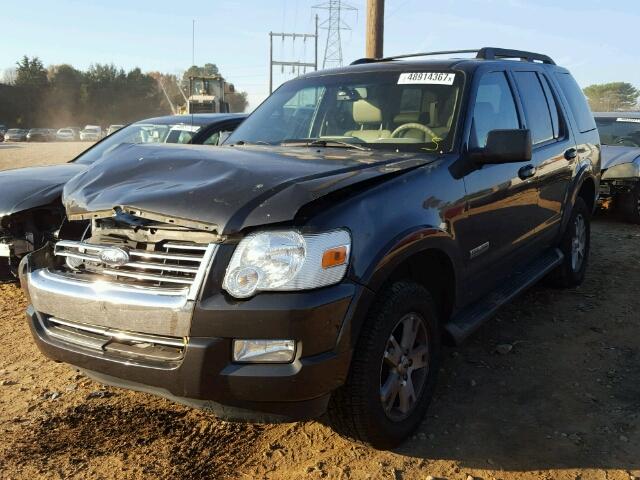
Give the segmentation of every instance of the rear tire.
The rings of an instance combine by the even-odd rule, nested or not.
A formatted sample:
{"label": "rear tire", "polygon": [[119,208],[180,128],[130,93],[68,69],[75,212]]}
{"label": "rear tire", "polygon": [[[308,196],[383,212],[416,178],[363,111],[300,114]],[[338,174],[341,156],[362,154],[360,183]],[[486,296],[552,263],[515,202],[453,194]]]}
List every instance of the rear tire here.
{"label": "rear tire", "polygon": [[618,201],[618,205],[623,214],[626,221],[636,224],[640,224],[640,185],[636,185],[631,191],[619,195]]}
{"label": "rear tire", "polygon": [[562,263],[550,274],[550,283],[557,288],[570,288],[582,284],[586,271],[590,249],[590,225],[591,213],[583,199],[578,197],[575,203],[565,232],[559,246],[564,256]]}
{"label": "rear tire", "polygon": [[343,436],[379,449],[387,449],[395,447],[419,426],[428,408],[436,384],[440,357],[440,329],[435,307],[430,294],[423,286],[409,281],[399,281],[384,289],[369,312],[356,346],[346,384],[334,392],[329,403],[328,418],[334,429]]}

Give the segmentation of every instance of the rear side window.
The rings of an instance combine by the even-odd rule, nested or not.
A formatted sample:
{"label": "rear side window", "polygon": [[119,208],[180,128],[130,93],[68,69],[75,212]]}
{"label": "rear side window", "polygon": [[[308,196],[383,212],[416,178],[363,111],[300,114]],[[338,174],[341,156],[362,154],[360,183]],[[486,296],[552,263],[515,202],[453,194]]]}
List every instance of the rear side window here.
{"label": "rear side window", "polygon": [[556,77],[562,91],[568,102],[578,127],[578,130],[582,133],[592,130],[596,128],[595,122],[585,96],[575,80],[570,74],[562,73],[556,73]]}
{"label": "rear side window", "polygon": [[527,123],[531,132],[533,144],[543,143],[554,139],[554,133],[553,124],[547,100],[538,76],[536,72],[530,72],[516,71],[514,74],[527,119]]}
{"label": "rear side window", "polygon": [[503,72],[492,72],[484,75],[481,79],[478,87],[473,117],[471,140],[472,147],[479,148],[485,148],[488,134],[491,130],[504,129],[519,129],[520,125],[512,91]]}
{"label": "rear side window", "polygon": [[539,74],[539,78],[542,83],[546,98],[548,103],[553,125],[554,138],[559,138],[563,136],[565,132],[560,108],[554,94],[552,92],[548,79],[544,76]]}

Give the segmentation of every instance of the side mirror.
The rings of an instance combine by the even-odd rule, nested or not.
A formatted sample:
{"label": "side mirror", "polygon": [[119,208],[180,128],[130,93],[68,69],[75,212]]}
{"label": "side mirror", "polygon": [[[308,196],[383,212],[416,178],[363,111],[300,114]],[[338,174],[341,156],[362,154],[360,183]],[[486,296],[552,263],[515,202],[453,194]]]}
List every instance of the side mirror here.
{"label": "side mirror", "polygon": [[532,157],[532,142],[530,129],[514,129],[512,130],[494,130],[490,131],[487,138],[486,147],[471,153],[471,157],[474,162],[481,164],[492,164],[513,163],[530,161]]}

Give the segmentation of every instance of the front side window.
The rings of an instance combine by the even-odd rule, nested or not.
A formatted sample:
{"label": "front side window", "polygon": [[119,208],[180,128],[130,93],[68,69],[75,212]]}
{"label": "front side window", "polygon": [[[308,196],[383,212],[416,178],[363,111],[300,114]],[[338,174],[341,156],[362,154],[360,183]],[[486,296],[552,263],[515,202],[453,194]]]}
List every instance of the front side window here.
{"label": "front side window", "polygon": [[520,125],[512,91],[509,85],[504,72],[492,72],[486,74],[481,78],[476,95],[472,125],[471,144],[473,148],[485,148],[488,134],[491,130],[505,129],[519,129]]}
{"label": "front side window", "polygon": [[553,124],[545,93],[539,78],[536,72],[516,71],[514,74],[527,120],[527,124],[531,132],[533,145],[546,142],[554,138],[554,133]]}
{"label": "front side window", "polygon": [[446,72],[380,72],[378,73],[329,75],[299,79],[285,84],[263,103],[253,114],[238,127],[225,143],[241,144],[246,143],[278,145],[296,140],[317,141],[331,141],[363,145],[370,148],[391,148],[405,150],[416,150],[451,151],[464,79],[462,73]]}

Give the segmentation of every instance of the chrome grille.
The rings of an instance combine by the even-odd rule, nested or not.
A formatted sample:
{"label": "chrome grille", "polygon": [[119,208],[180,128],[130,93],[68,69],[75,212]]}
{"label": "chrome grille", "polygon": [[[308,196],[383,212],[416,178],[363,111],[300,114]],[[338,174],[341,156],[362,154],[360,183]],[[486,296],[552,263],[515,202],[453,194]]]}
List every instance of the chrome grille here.
{"label": "chrome grille", "polygon": [[[65,258],[64,270],[71,274],[100,276],[103,281],[163,289],[189,289],[188,298],[194,299],[201,284],[216,247],[215,244],[204,244],[167,242],[157,246],[151,243],[152,250],[129,247],[126,243],[106,244],[61,240],[55,244],[54,255]],[[100,255],[103,251],[114,248],[123,249],[128,255],[128,261],[120,265],[110,265],[101,260]]]}

